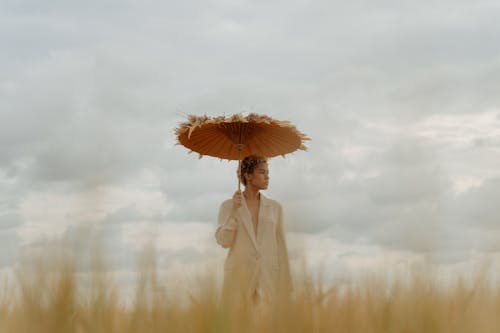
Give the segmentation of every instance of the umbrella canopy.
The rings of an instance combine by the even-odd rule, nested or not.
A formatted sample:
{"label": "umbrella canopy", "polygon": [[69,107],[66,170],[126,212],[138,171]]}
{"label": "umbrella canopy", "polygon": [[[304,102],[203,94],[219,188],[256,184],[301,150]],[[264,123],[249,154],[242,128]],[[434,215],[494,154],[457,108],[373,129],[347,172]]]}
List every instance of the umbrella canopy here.
{"label": "umbrella canopy", "polygon": [[307,136],[299,131],[289,121],[279,121],[265,115],[251,113],[247,116],[237,114],[227,117],[214,117],[189,115],[187,122],[181,124],[176,130],[178,142],[190,150],[199,153],[200,157],[206,155],[231,160],[239,160],[245,156],[253,154],[269,157],[287,154],[299,149],[307,150],[302,141],[309,140]]}
{"label": "umbrella canopy", "polygon": [[[283,156],[299,149],[306,150],[303,141],[310,140],[306,135],[300,132],[290,122],[276,120],[268,116],[251,113],[247,116],[237,114],[227,117],[214,117],[189,115],[187,122],[181,124],[176,130],[178,143],[186,147],[192,152],[197,152],[200,158],[205,155],[216,157],[223,159],[239,161],[238,171],[240,168],[241,158],[253,154],[266,157]],[[238,190],[240,187],[241,175],[238,174]]]}

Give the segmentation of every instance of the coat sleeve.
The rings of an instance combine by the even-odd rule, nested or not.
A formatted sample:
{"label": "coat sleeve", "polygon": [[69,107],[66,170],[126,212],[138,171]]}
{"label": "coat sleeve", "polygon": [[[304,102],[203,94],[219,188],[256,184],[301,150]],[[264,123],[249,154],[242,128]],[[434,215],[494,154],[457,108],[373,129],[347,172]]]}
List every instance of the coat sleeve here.
{"label": "coat sleeve", "polygon": [[289,292],[293,291],[293,284],[291,276],[289,259],[286,239],[284,227],[283,210],[281,205],[279,205],[278,212],[277,238],[278,257],[279,265],[279,275],[280,285],[283,289],[284,292]]}
{"label": "coat sleeve", "polygon": [[233,243],[238,226],[237,221],[235,217],[230,216],[230,211],[231,201],[227,201],[220,205],[218,219],[218,225],[215,234],[216,242],[224,248],[229,248]]}

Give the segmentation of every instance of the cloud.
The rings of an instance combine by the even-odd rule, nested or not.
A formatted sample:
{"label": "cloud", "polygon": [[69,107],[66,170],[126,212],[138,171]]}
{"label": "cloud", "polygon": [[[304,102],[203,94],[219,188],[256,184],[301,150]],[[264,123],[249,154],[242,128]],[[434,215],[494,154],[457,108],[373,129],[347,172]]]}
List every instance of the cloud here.
{"label": "cloud", "polygon": [[122,207],[115,211],[106,215],[103,219],[103,223],[107,224],[109,223],[114,224],[118,224],[137,221],[140,221],[146,218],[138,209],[134,203],[128,206]]}
{"label": "cloud", "polygon": [[426,201],[435,200],[448,188],[449,184],[440,167],[439,162],[433,155],[432,146],[423,145],[414,139],[409,141],[403,139],[384,153],[387,156],[380,156],[381,162],[376,166],[380,169],[378,175],[366,181],[367,190],[371,199],[377,204],[384,205],[389,204],[417,204],[422,201]]}
{"label": "cloud", "polygon": [[500,212],[498,211],[497,200],[500,194],[500,178],[496,178],[485,180],[479,187],[474,187],[459,195],[454,202],[453,209],[450,214],[455,223],[467,226],[469,228],[482,230],[495,234],[500,228]]}
{"label": "cloud", "polygon": [[[10,99],[13,103],[25,95],[34,96],[38,95],[44,99],[39,102],[35,96],[31,101],[32,105],[24,105],[20,103],[11,106],[12,112],[2,113],[3,134],[7,139],[3,140],[2,149],[3,164],[11,173],[36,182],[75,181],[101,184],[118,179],[138,172],[145,166],[152,164],[162,154],[164,138],[169,132],[170,123],[160,122],[146,118],[142,119],[126,113],[115,113],[105,106],[113,95],[100,98],[92,91],[91,84],[97,79],[91,76],[98,68],[82,68],[82,64],[69,57],[70,61],[77,62],[66,67],[60,63],[57,58],[48,67],[55,67],[51,75],[44,72],[36,80],[52,80],[49,91],[41,92],[39,87],[48,86],[41,81],[32,87],[24,87]],[[74,76],[83,78],[75,87],[67,83]],[[19,161],[27,161],[18,167]],[[16,128],[16,132],[11,134],[12,128]],[[64,77],[58,78],[56,73]]]}
{"label": "cloud", "polygon": [[497,87],[500,82],[498,55],[496,7],[487,2],[452,1],[415,3],[384,1],[375,5],[361,1],[345,2],[317,1],[313,3],[200,1],[181,3],[89,2],[84,5],[20,1],[2,3],[1,37],[8,43],[0,58],[0,170],[0,229],[13,237],[6,254],[20,241],[25,245],[57,235],[76,233],[74,224],[84,221],[99,222],[117,268],[127,266],[137,246],[148,237],[138,235],[143,225],[158,223],[158,233],[173,233],[163,240],[177,245],[163,248],[168,262],[200,261],[201,248],[190,248],[189,242],[207,243],[208,239],[184,238],[183,233],[206,234],[215,223],[219,204],[234,193],[236,164],[186,154],[184,147],[174,146],[173,130],[189,113],[215,115],[248,112],[267,113],[276,118],[290,120],[312,138],[307,151],[271,160],[271,188],[264,194],[283,203],[287,229],[309,237],[323,233],[335,241],[325,252],[341,243],[384,247],[391,251],[440,252],[442,262],[454,262],[467,257],[468,249],[496,251],[498,216],[495,211],[498,184],[499,103]]}
{"label": "cloud", "polygon": [[0,216],[0,230],[3,229],[10,229],[19,227],[23,222],[22,218],[19,214],[15,213],[5,213],[1,215]]}
{"label": "cloud", "polygon": [[15,262],[19,252],[19,247],[21,243],[16,231],[12,229],[0,229],[0,240],[2,247],[0,253],[0,268],[7,267],[11,265]]}

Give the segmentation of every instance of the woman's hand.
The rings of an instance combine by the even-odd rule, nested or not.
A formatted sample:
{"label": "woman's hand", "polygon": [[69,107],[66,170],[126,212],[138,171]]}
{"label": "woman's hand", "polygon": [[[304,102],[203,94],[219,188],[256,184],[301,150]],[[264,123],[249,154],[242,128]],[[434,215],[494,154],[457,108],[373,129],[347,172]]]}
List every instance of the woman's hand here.
{"label": "woman's hand", "polygon": [[239,190],[237,190],[234,194],[232,198],[233,202],[232,207],[232,213],[236,213],[237,209],[239,209],[242,205],[242,192]]}

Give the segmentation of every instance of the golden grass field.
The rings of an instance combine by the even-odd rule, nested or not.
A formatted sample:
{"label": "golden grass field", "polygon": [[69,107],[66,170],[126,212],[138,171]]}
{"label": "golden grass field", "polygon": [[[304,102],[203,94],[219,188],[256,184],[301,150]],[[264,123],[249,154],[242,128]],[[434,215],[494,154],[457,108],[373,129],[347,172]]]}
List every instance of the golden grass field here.
{"label": "golden grass field", "polygon": [[94,333],[157,332],[284,332],[289,333],[298,332],[429,333],[436,332],[459,333],[463,332],[486,333],[500,332],[500,291],[495,282],[485,274],[478,273],[467,278],[457,277],[444,288],[431,271],[422,269],[389,279],[382,273],[369,275],[354,284],[334,284],[327,286],[313,279],[305,272],[296,278],[295,291],[290,300],[284,301],[274,308],[262,308],[259,316],[250,310],[224,311],[217,306],[219,291],[213,273],[200,278],[196,281],[204,281],[188,295],[181,295],[177,286],[159,278],[154,265],[138,264],[139,278],[134,286],[135,296],[128,305],[123,301],[116,283],[100,268],[104,262],[97,260],[93,272],[84,281],[80,277],[74,260],[59,256],[58,260],[48,255],[26,262],[16,269],[15,278],[4,281],[0,299],[0,333],[29,333],[88,332]]}

